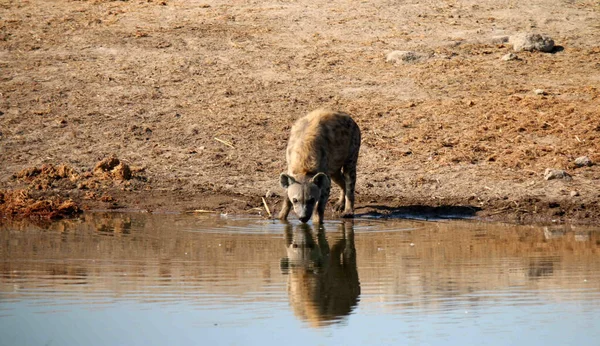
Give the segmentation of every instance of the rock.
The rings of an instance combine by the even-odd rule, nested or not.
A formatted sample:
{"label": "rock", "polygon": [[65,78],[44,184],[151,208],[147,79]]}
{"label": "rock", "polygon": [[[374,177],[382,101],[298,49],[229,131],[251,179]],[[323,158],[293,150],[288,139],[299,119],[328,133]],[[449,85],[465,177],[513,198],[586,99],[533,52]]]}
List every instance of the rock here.
{"label": "rock", "polygon": [[275,192],[271,190],[268,190],[265,195],[266,198],[270,198],[279,197],[279,196],[280,195]]}
{"label": "rock", "polygon": [[509,36],[503,35],[501,36],[495,36],[491,38],[491,43],[494,44],[501,44],[509,42]]}
{"label": "rock", "polygon": [[571,197],[575,197],[580,196],[580,193],[577,191],[571,191],[570,194]]}
{"label": "rock", "polygon": [[541,89],[537,89],[533,90],[534,94],[539,95],[547,95],[547,92],[545,90]]}
{"label": "rock", "polygon": [[593,163],[589,157],[585,156],[581,156],[581,157],[576,158],[574,162],[575,166],[577,167],[592,166],[593,164]]}
{"label": "rock", "polygon": [[399,63],[413,63],[422,60],[427,57],[425,54],[411,51],[393,51],[386,56],[386,62]]}
{"label": "rock", "polygon": [[509,53],[505,55],[500,59],[504,61],[520,60],[520,59],[516,54],[512,53]]}
{"label": "rock", "polygon": [[521,33],[514,35],[510,36],[509,43],[513,45],[513,50],[517,52],[522,51],[534,51],[551,52],[554,48],[554,42],[552,38],[548,36],[535,33]]}
{"label": "rock", "polygon": [[544,179],[547,180],[560,179],[571,180],[572,178],[566,171],[558,169],[555,169],[547,168],[544,173]]}

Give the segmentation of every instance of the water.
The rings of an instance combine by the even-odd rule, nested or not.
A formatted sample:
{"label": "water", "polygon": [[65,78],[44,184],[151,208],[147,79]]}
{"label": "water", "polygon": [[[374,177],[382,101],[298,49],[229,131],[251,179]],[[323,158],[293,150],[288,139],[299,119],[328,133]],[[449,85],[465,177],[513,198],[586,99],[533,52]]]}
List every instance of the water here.
{"label": "water", "polygon": [[352,223],[327,222],[322,230],[252,218],[231,218],[209,215],[91,214],[79,219],[46,224],[15,222],[0,225],[0,345],[157,345],[161,344],[246,345],[366,344],[455,345],[475,344],[496,345],[597,345],[600,338],[600,228],[512,226],[465,221],[449,222],[358,220]]}

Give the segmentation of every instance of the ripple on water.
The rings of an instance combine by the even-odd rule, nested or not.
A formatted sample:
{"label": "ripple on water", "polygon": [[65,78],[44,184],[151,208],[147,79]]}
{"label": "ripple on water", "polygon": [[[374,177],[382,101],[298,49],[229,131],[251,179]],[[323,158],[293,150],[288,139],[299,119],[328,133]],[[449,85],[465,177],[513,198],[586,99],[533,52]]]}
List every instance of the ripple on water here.
{"label": "ripple on water", "polygon": [[[127,329],[150,335],[174,333],[160,323],[178,321],[177,333],[212,335],[225,343],[245,344],[232,330],[247,330],[250,336],[276,337],[275,326],[289,335],[301,335],[318,343],[336,339],[385,343],[390,340],[432,343],[454,340],[492,340],[507,341],[506,335],[521,333],[527,340],[550,336],[560,341],[564,334],[584,345],[598,335],[600,316],[600,233],[598,229],[561,226],[546,227],[497,225],[471,221],[432,222],[417,220],[358,219],[352,222],[328,220],[322,228],[262,219],[211,216],[122,214],[91,213],[78,220],[68,220],[47,224],[5,223],[0,228],[0,333],[11,336],[16,344],[30,344],[49,336],[60,339],[52,330],[64,330],[75,318],[93,326],[100,319],[113,328],[116,339],[99,339],[98,343],[119,343],[118,330]],[[30,321],[52,329],[40,328],[38,337],[19,330],[19,321]],[[93,333],[92,329],[81,326],[76,333]],[[304,334],[315,328],[328,333]],[[136,320],[149,321],[141,326]]]}

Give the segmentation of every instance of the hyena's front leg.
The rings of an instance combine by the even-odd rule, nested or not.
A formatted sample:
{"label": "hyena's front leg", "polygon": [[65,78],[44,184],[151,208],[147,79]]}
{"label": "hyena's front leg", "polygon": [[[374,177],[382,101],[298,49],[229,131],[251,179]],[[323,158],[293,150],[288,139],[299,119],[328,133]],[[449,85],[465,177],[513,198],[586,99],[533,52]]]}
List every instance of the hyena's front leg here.
{"label": "hyena's front leg", "polygon": [[287,220],[287,218],[292,206],[292,202],[291,202],[286,193],[283,203],[282,208],[279,214],[279,219],[283,220]]}
{"label": "hyena's front leg", "polygon": [[356,164],[350,166],[344,167],[345,189],[345,205],[342,217],[353,217],[354,215],[355,188],[356,182]]}
{"label": "hyena's front leg", "polygon": [[322,189],[321,194],[321,196],[317,204],[316,212],[313,219],[315,224],[322,224],[324,219],[324,215],[326,207],[327,202],[329,198],[330,191],[330,187],[328,185],[326,188]]}

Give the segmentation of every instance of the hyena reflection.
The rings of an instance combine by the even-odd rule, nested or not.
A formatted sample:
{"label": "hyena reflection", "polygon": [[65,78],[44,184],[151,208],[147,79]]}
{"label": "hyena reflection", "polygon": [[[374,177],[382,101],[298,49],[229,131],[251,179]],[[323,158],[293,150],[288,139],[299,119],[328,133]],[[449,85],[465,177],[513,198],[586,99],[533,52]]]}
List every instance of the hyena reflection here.
{"label": "hyena reflection", "polygon": [[358,303],[360,292],[360,286],[357,268],[353,226],[352,221],[345,221],[341,226],[341,238],[337,238],[330,248],[323,226],[319,227],[316,236],[316,240],[310,225],[300,224],[293,230],[291,224],[286,225],[285,234],[287,256],[281,260],[281,267],[283,272],[288,275],[288,295],[292,309],[296,316],[309,323],[314,327],[321,327],[335,323],[351,313]]}
{"label": "hyena reflection", "polygon": [[333,209],[341,213],[343,217],[352,217],[354,213],[354,201],[356,178],[356,168],[361,139],[360,129],[353,119],[346,113],[323,110],[316,110],[301,118],[293,125],[286,152],[286,158],[288,166],[287,172],[280,175],[281,186],[287,189],[287,194],[281,211],[279,215],[280,219],[286,220],[292,206],[301,222],[305,223],[311,218],[316,207],[315,223],[323,223],[325,207],[329,197],[332,179],[341,189],[341,194]]}

